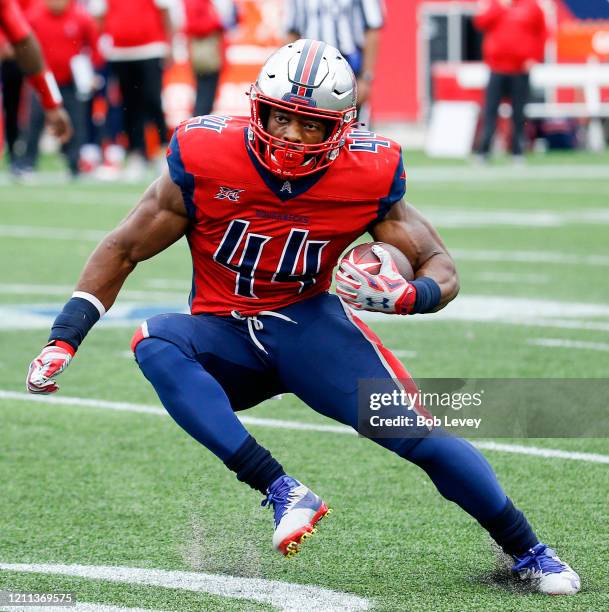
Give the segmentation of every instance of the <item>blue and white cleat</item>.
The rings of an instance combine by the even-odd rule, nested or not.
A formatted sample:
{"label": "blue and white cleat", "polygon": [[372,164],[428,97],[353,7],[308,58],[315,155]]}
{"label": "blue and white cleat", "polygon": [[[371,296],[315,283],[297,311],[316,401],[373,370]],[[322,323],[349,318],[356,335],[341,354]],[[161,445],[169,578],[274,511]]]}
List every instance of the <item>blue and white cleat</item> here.
{"label": "blue and white cleat", "polygon": [[274,548],[287,557],[291,557],[299,552],[301,544],[315,533],[315,526],[318,521],[331,511],[320,497],[315,494],[307,487],[291,477],[284,475],[273,482],[269,488],[265,499],[261,505],[272,504],[274,512],[275,529],[272,542]]}
{"label": "blue and white cleat", "polygon": [[554,551],[545,544],[539,543],[522,557],[514,557],[515,563],[511,570],[519,574],[521,580],[529,580],[539,592],[550,595],[575,595],[581,588],[579,575],[567,564],[561,561]]}

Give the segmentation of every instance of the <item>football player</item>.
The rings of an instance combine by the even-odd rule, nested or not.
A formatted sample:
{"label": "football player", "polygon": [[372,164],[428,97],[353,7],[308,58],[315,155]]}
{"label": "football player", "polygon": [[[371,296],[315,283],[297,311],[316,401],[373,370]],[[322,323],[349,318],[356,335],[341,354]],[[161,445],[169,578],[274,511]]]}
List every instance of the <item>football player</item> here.
{"label": "football player", "polygon": [[[248,432],[234,413],[283,392],[292,392],[313,409],[341,423],[358,428],[358,381],[373,378],[388,390],[415,384],[401,363],[354,314],[351,307],[405,316],[439,310],[457,295],[459,285],[454,263],[434,228],[416,209],[404,202],[405,176],[400,147],[390,140],[354,126],[357,87],[351,70],[337,49],[315,40],[301,40],[283,47],[267,60],[250,92],[251,117],[205,116],[192,118],[178,127],[168,149],[168,170],[150,186],[127,218],[101,242],[88,260],[74,293],[53,324],[48,344],[30,365],[26,386],[32,394],[57,392],[56,377],[67,367],[90,328],[112,306],[123,283],[136,266],[186,235],[192,255],[193,281],[190,299],[191,314],[165,314],[148,319],[136,331],[131,344],[138,364],[174,421],[215,455],[245,483],[265,495],[274,512],[273,546],[288,556],[296,552],[328,510],[326,503],[305,485],[285,473],[279,461]],[[468,442],[448,435],[440,429],[415,428],[404,438],[376,438],[372,441],[423,468],[442,495],[472,515],[514,561],[514,571],[533,581],[540,592],[552,594],[575,594],[581,586],[577,574],[536,536],[528,522],[503,491],[486,459]],[[416,277],[411,283],[402,277],[385,249],[375,248],[382,265],[378,276],[344,260],[337,275],[337,290],[345,300],[329,293],[332,272],[341,253],[363,233],[399,248],[413,264]]]}

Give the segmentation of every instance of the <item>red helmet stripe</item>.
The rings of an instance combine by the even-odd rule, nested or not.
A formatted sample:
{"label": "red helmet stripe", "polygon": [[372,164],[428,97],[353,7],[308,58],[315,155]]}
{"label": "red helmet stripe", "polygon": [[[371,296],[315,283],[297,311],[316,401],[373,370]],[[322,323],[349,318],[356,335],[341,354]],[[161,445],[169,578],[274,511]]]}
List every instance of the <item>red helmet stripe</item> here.
{"label": "red helmet stripe", "polygon": [[[322,43],[318,41],[312,41],[312,43],[309,47],[305,62],[302,76],[299,82],[309,85],[313,83],[309,83],[312,77],[314,81],[315,74],[311,74],[316,54]],[[300,86],[297,94],[304,96],[307,88]]]}

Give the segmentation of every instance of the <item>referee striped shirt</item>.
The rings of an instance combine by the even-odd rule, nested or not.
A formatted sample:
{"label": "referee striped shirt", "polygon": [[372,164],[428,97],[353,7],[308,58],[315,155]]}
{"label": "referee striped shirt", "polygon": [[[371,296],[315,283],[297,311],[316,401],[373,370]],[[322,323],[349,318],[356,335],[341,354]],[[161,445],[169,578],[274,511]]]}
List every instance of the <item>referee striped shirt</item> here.
{"label": "referee striped shirt", "polygon": [[302,38],[308,38],[321,40],[339,49],[343,55],[350,56],[358,53],[364,45],[365,30],[383,27],[383,0],[287,0],[285,4],[286,11],[285,20],[285,28],[288,33],[296,33]]}

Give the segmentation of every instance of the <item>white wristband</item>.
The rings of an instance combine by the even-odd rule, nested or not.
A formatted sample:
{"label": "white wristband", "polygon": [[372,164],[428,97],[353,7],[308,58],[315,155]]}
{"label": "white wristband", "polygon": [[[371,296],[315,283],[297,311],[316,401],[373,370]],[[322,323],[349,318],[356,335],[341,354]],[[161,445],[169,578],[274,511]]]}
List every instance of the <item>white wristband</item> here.
{"label": "white wristband", "polygon": [[89,293],[81,291],[74,291],[72,295],[73,298],[80,298],[86,300],[95,306],[99,313],[101,318],[106,312],[105,308],[99,299],[95,296]]}

